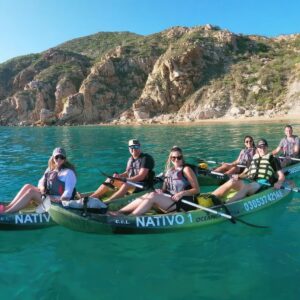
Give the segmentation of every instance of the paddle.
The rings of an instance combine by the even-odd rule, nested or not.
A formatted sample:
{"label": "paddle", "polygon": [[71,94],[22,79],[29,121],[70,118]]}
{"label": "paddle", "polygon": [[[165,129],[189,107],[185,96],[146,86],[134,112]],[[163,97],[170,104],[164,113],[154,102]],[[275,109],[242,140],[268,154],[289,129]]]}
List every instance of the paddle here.
{"label": "paddle", "polygon": [[[280,186],[280,189],[291,191],[295,192],[300,193],[300,188],[298,187],[296,187],[292,188],[284,186]],[[265,179],[260,179],[256,181],[258,183],[262,185],[265,185],[271,187],[272,185]]]}
{"label": "paddle", "polygon": [[209,176],[216,177],[216,176],[220,178],[220,179],[229,180],[231,177],[229,175],[214,171],[199,169],[198,168],[198,172],[201,174],[203,174]]}
{"label": "paddle", "polygon": [[289,157],[279,156],[280,159],[286,159],[287,158],[294,161],[300,161],[300,158]]}
{"label": "paddle", "polygon": [[36,208],[36,213],[40,214],[46,212],[50,209],[51,205],[51,200],[49,196],[44,195],[43,194],[41,198],[42,200],[41,204],[39,204]]}
{"label": "paddle", "polygon": [[295,192],[300,193],[300,188],[299,187],[291,188],[283,186],[281,186],[280,189],[282,189]]}
{"label": "paddle", "polygon": [[138,183],[131,181],[126,178],[122,177],[114,177],[107,174],[98,169],[101,174],[106,177],[110,179],[120,181],[124,183],[128,183],[127,184],[137,188],[142,189],[144,188],[144,185],[142,183]]}
{"label": "paddle", "polygon": [[[219,216],[227,219],[231,221],[231,222],[235,224],[236,222],[237,221],[249,226],[257,228],[269,228],[269,226],[257,225],[247,222],[231,215],[227,207],[223,204],[222,207],[226,210],[227,214],[216,210],[211,209],[189,201],[183,198],[178,201],[182,201],[184,203],[197,208]],[[165,193],[162,194],[168,197],[172,197],[173,196]]]}

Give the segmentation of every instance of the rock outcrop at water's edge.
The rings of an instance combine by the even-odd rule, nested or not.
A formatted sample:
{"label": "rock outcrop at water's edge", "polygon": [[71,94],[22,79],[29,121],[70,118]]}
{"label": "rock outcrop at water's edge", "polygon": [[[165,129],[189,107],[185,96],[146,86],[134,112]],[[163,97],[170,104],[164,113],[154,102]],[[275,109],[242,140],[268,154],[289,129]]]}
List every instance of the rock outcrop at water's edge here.
{"label": "rock outcrop at water's edge", "polygon": [[70,41],[42,53],[15,58],[0,65],[0,125],[60,125],[110,123],[115,124],[189,122],[210,119],[238,118],[243,119],[260,116],[271,117],[300,114],[300,35],[290,35],[273,38],[235,34],[211,25],[192,27],[176,27],[148,36],[142,36],[127,32],[111,33],[101,33]]}

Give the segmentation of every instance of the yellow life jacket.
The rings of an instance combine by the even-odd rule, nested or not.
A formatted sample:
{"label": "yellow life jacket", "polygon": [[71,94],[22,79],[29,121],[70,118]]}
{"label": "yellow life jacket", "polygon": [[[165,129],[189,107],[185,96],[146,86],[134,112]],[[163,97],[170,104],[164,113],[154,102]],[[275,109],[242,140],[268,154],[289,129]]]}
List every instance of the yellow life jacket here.
{"label": "yellow life jacket", "polygon": [[249,178],[254,180],[259,179],[266,179],[270,181],[275,175],[275,171],[272,166],[270,160],[273,159],[273,155],[269,153],[263,156],[260,156],[257,154],[254,155],[248,170],[248,176]]}

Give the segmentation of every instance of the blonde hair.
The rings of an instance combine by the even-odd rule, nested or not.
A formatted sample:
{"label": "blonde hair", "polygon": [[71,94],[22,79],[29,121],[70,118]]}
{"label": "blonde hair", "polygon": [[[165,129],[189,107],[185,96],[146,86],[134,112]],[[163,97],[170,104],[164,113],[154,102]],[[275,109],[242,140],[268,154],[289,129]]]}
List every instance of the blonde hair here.
{"label": "blonde hair", "polygon": [[184,163],[184,158],[182,149],[177,146],[173,146],[170,151],[168,158],[166,162],[165,169],[165,174],[170,168],[171,170],[172,163],[171,165],[171,161],[172,153],[175,152],[179,152],[182,157],[183,166],[185,162]]}
{"label": "blonde hair", "polygon": [[[65,158],[64,162],[61,167],[63,170],[64,168],[73,170],[76,175],[75,166],[66,159],[68,158]],[[50,171],[53,171],[54,170],[56,166],[54,161],[54,157],[52,156],[51,156],[48,161],[48,167]]]}

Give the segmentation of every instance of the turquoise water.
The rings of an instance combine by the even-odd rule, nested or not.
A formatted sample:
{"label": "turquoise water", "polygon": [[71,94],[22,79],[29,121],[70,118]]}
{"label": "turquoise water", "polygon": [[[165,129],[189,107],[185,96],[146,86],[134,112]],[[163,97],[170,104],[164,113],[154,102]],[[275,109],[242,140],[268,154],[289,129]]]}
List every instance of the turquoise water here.
{"label": "turquoise water", "polygon": [[[35,231],[0,231],[0,278],[1,298],[6,299],[202,299],[288,299],[299,299],[300,293],[299,279],[300,275],[300,196],[294,193],[292,200],[286,201],[256,214],[245,217],[246,221],[272,226],[267,230],[251,228],[241,224],[222,223],[218,225],[177,233],[146,235],[119,235],[103,236],[73,232],[59,226]],[[284,124],[236,125],[209,125],[128,127],[68,127],[46,128],[0,128],[0,189],[2,200],[10,200],[24,183],[36,184],[46,166],[48,158],[55,146],[63,146],[67,150],[70,160],[77,166],[79,191],[94,190],[103,179],[99,174],[99,169],[108,172],[112,170],[122,171],[128,158],[127,139],[138,137],[141,141],[145,152],[152,154],[156,158],[157,171],[161,170],[169,150],[175,144],[182,147],[188,157],[212,159],[223,161],[234,160],[243,145],[243,136],[247,134],[268,139],[271,148],[275,148],[283,134]],[[300,125],[295,124],[294,131],[300,135]]]}

